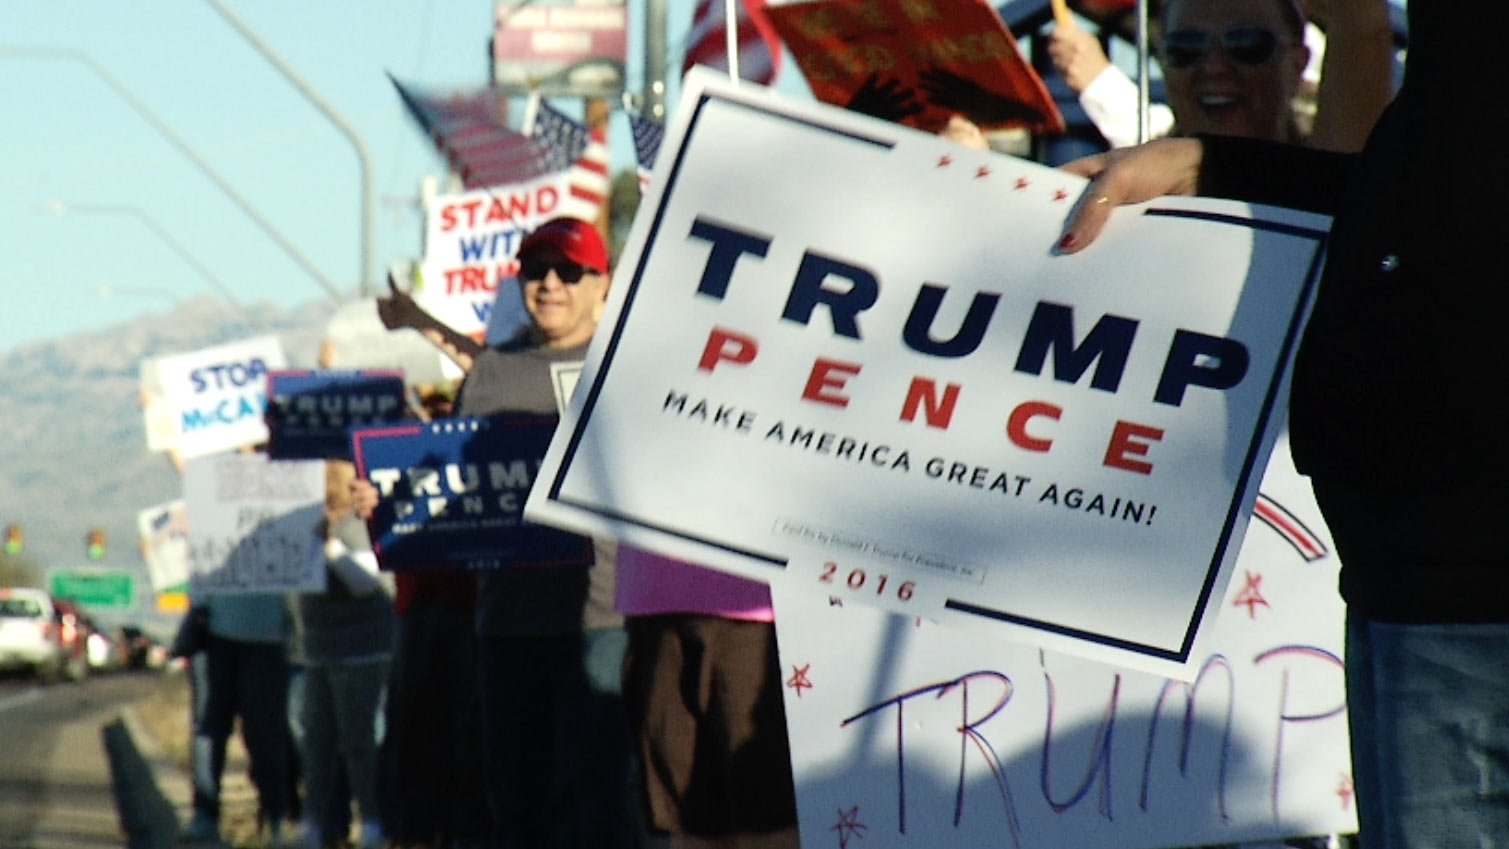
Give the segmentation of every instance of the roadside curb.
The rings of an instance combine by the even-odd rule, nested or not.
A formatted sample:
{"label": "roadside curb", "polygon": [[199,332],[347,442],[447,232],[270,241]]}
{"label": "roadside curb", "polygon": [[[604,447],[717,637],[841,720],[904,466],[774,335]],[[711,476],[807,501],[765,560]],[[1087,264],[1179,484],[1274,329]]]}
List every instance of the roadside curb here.
{"label": "roadside curb", "polygon": [[[172,820],[159,814],[150,818],[154,829],[166,829],[166,842],[132,843],[130,849],[157,849],[161,847],[192,847],[196,849],[226,849],[233,846],[265,846],[265,836],[258,833],[256,791],[249,779],[247,758],[238,734],[232,734],[227,743],[227,768],[222,777],[220,792],[221,803],[220,840],[194,841],[180,840],[181,828],[193,818],[194,785],[192,772],[183,762],[184,754],[171,751],[172,743],[158,735],[165,733],[192,735],[187,719],[188,706],[171,701],[166,707],[159,695],[117,707],[121,735],[139,763],[137,784],[146,785],[130,802],[142,799],[153,809],[170,811]],[[165,710],[183,711],[184,724],[163,723],[158,715],[147,712]],[[123,822],[128,810],[127,797],[121,797]]]}
{"label": "roadside curb", "polygon": [[171,849],[178,834],[178,817],[173,805],[162,793],[155,775],[153,761],[138,748],[139,735],[132,733],[123,711],[100,728],[101,741],[109,768],[119,826],[126,836],[128,849]]}
{"label": "roadside curb", "polygon": [[127,705],[120,710],[120,719],[132,742],[150,769],[150,776],[159,793],[172,805],[179,823],[184,822],[192,812],[192,777],[176,764],[163,746],[146,728],[138,713],[135,705]]}

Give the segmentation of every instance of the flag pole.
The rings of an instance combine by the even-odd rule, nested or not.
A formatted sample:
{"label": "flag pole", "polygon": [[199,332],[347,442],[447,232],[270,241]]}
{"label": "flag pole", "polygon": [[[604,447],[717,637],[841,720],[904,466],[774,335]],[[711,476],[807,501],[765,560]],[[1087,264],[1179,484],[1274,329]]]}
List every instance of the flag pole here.
{"label": "flag pole", "polygon": [[521,127],[523,135],[532,135],[542,97],[538,89],[532,87],[527,96],[525,112]]}
{"label": "flag pole", "polygon": [[1077,26],[1074,20],[1073,15],[1067,4],[1067,0],[1051,0],[1050,4],[1055,24],[1057,26],[1068,28],[1073,28]]}
{"label": "flag pole", "polygon": [[1136,0],[1138,72],[1138,113],[1137,138],[1139,144],[1148,141],[1150,129],[1150,57],[1148,31],[1149,27],[1149,0]]}
{"label": "flag pole", "polygon": [[731,82],[736,86],[740,83],[738,37],[738,0],[724,0],[725,28],[725,38],[728,70]]}

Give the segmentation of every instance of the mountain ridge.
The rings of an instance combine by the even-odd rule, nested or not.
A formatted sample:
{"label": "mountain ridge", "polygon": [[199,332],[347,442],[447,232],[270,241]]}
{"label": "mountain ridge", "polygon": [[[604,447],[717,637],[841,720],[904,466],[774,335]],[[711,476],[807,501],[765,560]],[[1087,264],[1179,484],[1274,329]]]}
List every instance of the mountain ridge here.
{"label": "mountain ridge", "polygon": [[[270,303],[247,305],[239,315],[209,296],[183,301],[168,312],[148,314],[110,327],[0,350],[0,411],[6,439],[0,440],[0,524],[20,523],[26,540],[22,556],[38,570],[86,568],[129,569],[138,573],[137,610],[150,612],[152,599],[137,541],[136,518],[138,511],[182,496],[177,474],[165,455],[148,452],[139,397],[139,365],[143,358],[183,353],[272,332],[281,339],[290,367],[313,367],[335,304],[321,299],[287,309]],[[96,525],[107,534],[106,557],[99,562],[86,559],[84,537]]]}

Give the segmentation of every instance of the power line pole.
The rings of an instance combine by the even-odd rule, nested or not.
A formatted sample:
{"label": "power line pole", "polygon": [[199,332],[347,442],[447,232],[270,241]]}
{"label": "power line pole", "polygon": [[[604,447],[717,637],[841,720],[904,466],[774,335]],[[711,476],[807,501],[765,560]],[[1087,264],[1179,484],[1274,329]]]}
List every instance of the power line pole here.
{"label": "power line pole", "polygon": [[327,117],[350,142],[356,150],[361,179],[360,222],[360,276],[357,289],[363,297],[373,294],[371,273],[372,259],[372,241],[373,197],[370,158],[364,143],[352,125],[343,118],[284,60],[220,0],[206,0],[221,16],[294,85],[297,90],[318,110]]}
{"label": "power line pole", "polygon": [[336,286],[216,170],[108,70],[85,52],[67,48],[41,48],[0,45],[0,54],[36,58],[61,58],[80,62],[96,73],[108,86],[161,134],[208,178],[234,201],[238,207],[287,253],[339,304],[343,300]]}

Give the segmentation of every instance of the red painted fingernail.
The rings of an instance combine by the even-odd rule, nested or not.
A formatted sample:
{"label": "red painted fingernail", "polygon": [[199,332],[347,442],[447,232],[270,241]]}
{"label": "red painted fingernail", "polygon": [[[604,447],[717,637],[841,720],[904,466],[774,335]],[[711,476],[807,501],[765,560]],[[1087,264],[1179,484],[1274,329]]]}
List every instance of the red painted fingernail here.
{"label": "red painted fingernail", "polygon": [[1061,239],[1057,246],[1059,250],[1064,251],[1072,250],[1078,242],[1073,233],[1066,233]]}

